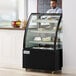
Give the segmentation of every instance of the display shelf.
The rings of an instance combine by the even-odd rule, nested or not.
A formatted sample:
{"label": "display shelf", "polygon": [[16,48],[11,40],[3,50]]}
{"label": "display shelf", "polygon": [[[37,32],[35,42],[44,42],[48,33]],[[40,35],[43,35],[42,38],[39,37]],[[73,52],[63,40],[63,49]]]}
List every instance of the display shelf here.
{"label": "display shelf", "polygon": [[56,32],[54,31],[49,32],[51,31],[50,30],[48,31],[49,30],[42,31],[38,31],[40,30],[36,31],[38,30],[30,30],[27,32],[39,33],[48,33],[52,34],[51,33],[53,34]]}
{"label": "display shelf", "polygon": [[47,23],[45,22],[50,23],[57,23],[59,21],[55,20],[49,20],[45,19],[47,20],[42,19],[38,19],[36,20],[32,20],[32,22],[39,23]]}
{"label": "display shelf", "polygon": [[45,49],[50,50],[54,50],[54,49],[50,47],[45,47],[47,48],[43,47],[33,47],[33,49]]}
{"label": "display shelf", "polygon": [[[33,47],[33,49],[39,49],[50,50],[54,50],[54,48],[48,47]],[[58,49],[62,49],[60,48],[55,48]]]}
{"label": "display shelf", "polygon": [[[40,44],[47,44],[54,45],[54,42],[46,41],[48,42],[40,41],[29,41],[29,43]],[[61,44],[60,42],[58,43],[57,41],[56,45]]]}

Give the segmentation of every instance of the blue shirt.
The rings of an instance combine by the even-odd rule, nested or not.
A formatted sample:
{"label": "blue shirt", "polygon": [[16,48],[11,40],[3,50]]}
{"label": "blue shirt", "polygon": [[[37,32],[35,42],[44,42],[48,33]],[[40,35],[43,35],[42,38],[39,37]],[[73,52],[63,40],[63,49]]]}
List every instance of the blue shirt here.
{"label": "blue shirt", "polygon": [[57,7],[54,9],[52,8],[47,11],[47,13],[62,13],[62,9],[58,7]]}

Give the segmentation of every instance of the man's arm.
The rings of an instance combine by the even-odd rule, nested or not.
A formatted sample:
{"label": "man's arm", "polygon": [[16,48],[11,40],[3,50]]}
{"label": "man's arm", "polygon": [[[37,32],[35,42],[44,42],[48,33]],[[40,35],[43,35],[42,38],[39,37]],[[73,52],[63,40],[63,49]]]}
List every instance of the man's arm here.
{"label": "man's arm", "polygon": [[60,7],[57,11],[57,13],[62,13],[62,9]]}

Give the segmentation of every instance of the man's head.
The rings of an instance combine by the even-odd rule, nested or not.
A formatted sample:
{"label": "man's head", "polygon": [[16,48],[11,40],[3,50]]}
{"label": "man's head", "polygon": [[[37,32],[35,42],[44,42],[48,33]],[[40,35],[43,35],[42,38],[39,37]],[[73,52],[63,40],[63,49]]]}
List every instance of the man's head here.
{"label": "man's head", "polygon": [[50,3],[50,7],[54,9],[55,7],[56,9],[57,4],[57,0],[51,0]]}

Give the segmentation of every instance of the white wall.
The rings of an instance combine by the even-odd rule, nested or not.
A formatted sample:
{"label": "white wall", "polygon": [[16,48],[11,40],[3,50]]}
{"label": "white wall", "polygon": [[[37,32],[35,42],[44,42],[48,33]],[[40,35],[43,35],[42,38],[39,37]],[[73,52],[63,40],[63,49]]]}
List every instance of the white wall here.
{"label": "white wall", "polygon": [[17,0],[18,4],[18,8],[19,18],[21,21],[25,19],[26,19],[26,11],[25,13],[26,9],[26,6],[24,5],[26,2],[26,0],[25,1],[23,0]]}
{"label": "white wall", "polygon": [[30,14],[33,13],[37,13],[37,0],[28,0],[28,18]]}
{"label": "white wall", "polygon": [[63,40],[64,38],[63,43],[64,41],[63,45],[65,46],[63,46],[64,52],[64,56],[63,54],[64,60],[63,64],[64,68],[63,66],[63,72],[74,73],[76,73],[76,0],[71,1],[73,0],[63,0],[62,3],[63,1],[62,5],[63,3],[63,26],[64,36]]}
{"label": "white wall", "polygon": [[19,1],[18,4],[19,5],[18,7],[19,15],[19,19],[21,20],[23,20],[26,19],[24,20],[28,19],[29,15],[32,13],[37,13],[37,0],[17,0]]}

